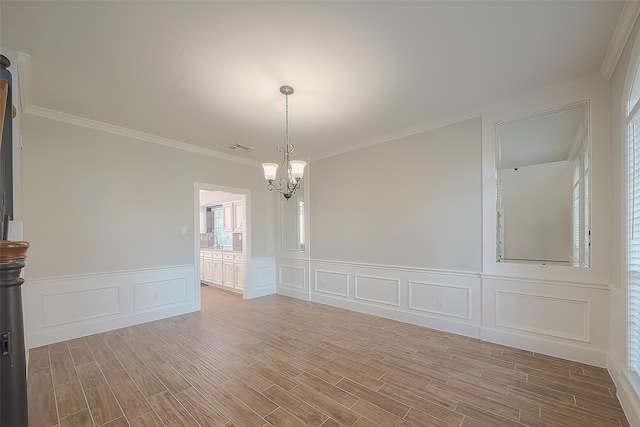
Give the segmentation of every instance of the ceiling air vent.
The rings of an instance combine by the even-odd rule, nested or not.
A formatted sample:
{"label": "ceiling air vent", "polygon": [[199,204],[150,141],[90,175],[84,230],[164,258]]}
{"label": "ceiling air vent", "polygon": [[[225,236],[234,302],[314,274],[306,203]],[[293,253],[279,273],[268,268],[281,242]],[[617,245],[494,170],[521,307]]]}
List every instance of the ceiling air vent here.
{"label": "ceiling air vent", "polygon": [[246,152],[254,150],[254,148],[244,145],[236,143],[230,147],[231,149],[236,150],[236,149],[242,151]]}

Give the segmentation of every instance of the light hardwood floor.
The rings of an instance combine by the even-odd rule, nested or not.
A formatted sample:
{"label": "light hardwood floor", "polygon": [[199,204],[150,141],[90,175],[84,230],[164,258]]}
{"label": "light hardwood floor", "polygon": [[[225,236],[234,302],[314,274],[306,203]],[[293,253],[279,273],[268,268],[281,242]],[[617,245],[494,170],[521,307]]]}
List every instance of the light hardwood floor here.
{"label": "light hardwood floor", "polygon": [[546,427],[569,426],[619,427],[629,425],[620,407],[612,381],[604,369],[389,320],[275,295],[247,301],[236,295],[208,287],[202,288],[202,311],[32,349],[30,355],[28,383],[30,427],[105,426],[113,427],[172,426],[324,426],[393,426],[480,427],[525,426]]}

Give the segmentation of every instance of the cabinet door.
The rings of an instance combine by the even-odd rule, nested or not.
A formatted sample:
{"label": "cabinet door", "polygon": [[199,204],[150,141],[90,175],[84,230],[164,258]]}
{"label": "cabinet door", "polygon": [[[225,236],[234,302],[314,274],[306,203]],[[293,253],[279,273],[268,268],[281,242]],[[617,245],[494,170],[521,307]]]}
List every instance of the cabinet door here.
{"label": "cabinet door", "polygon": [[233,232],[234,223],[233,225],[234,218],[233,207],[233,203],[224,203],[223,206],[223,232]]}
{"label": "cabinet door", "polygon": [[243,264],[239,263],[234,263],[234,267],[235,289],[241,290],[244,288],[245,278],[244,268]]}
{"label": "cabinet door", "polygon": [[210,259],[204,259],[204,274],[203,281],[209,283],[213,283],[213,261]]}
{"label": "cabinet door", "polygon": [[233,263],[224,262],[223,265],[223,285],[227,287],[234,287],[234,274]]}
{"label": "cabinet door", "polygon": [[204,268],[205,266],[204,257],[201,256],[200,259],[200,281],[203,281],[204,279]]}
{"label": "cabinet door", "polygon": [[234,231],[237,232],[245,230],[244,229],[245,213],[244,204],[242,203],[234,203]]}
{"label": "cabinet door", "polygon": [[223,269],[221,260],[213,260],[213,274],[212,283],[218,285],[222,285],[222,275]]}

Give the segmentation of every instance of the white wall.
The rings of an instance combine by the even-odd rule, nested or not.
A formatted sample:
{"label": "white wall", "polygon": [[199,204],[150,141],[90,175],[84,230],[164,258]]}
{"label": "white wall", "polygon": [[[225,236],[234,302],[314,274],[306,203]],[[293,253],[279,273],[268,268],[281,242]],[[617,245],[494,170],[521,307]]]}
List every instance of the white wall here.
{"label": "white wall", "polygon": [[[23,157],[24,238],[30,242],[25,271],[25,313],[28,346],[33,346],[133,323],[199,309],[199,285],[195,266],[199,228],[195,183],[206,183],[247,190],[251,195],[251,241],[247,249],[248,295],[252,295],[252,280],[266,290],[271,276],[251,271],[252,267],[273,272],[275,197],[265,190],[260,168],[217,158],[27,113],[23,115],[22,131],[24,148]],[[182,226],[187,226],[187,233],[182,235]]]}
{"label": "white wall", "polygon": [[471,336],[479,336],[482,317],[480,268],[482,264],[481,249],[482,228],[481,183],[481,121],[476,118],[342,155],[312,162],[310,166],[308,201],[310,208],[310,250],[306,253],[307,259],[279,254],[277,282],[278,293]]}
{"label": "white wall", "polygon": [[[253,190],[254,206],[273,206],[274,199],[264,190],[259,168],[227,161],[26,114],[23,119],[25,226],[25,238],[31,242],[27,279],[175,265],[193,264],[192,248],[195,223],[194,219],[193,182],[205,182]],[[264,256],[274,253],[274,240],[271,231],[273,216],[263,212],[270,209],[259,208],[253,217],[252,256]],[[181,234],[181,225],[188,225],[188,234]]]}
{"label": "white wall", "polygon": [[475,272],[481,268],[481,204],[480,119],[472,119],[450,126],[313,162],[310,183],[312,257],[316,259]]}
{"label": "white wall", "polygon": [[[478,112],[482,119],[471,119],[341,155],[311,162],[307,198],[310,203],[310,250],[307,259],[279,255],[277,281],[278,293],[387,317],[529,350],[601,366],[607,363],[609,310],[610,240],[611,236],[608,83],[602,79],[588,78],[538,90],[482,107]],[[495,123],[579,102],[591,101],[592,169],[592,267],[547,266],[496,262]]]}

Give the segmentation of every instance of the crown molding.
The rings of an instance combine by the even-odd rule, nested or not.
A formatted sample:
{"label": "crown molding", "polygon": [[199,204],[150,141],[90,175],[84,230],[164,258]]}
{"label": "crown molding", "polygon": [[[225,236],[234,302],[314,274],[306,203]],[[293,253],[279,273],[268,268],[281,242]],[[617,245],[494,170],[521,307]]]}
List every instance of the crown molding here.
{"label": "crown molding", "polygon": [[22,106],[22,110],[32,105],[32,77],[31,56],[21,52],[16,52],[17,56],[17,66],[19,77],[18,81],[19,85],[20,105]]}
{"label": "crown molding", "polygon": [[439,128],[470,119],[480,117],[481,113],[480,109],[474,109],[468,111],[437,119],[411,127],[405,128],[395,132],[368,139],[362,140],[333,149],[311,157],[309,161],[315,161],[343,154],[349,152],[392,141]]}
{"label": "crown molding", "polygon": [[310,157],[309,161],[315,161],[347,153],[353,151],[411,136],[471,119],[481,117],[489,110],[501,105],[519,101],[524,98],[534,96],[539,93],[557,90],[562,90],[574,86],[581,85],[604,80],[603,76],[599,73],[595,73],[567,80],[529,91],[509,96],[477,107],[463,112],[453,114],[443,117],[411,127],[405,128],[398,131],[380,136],[351,143]]}
{"label": "crown molding", "polygon": [[113,134],[166,146],[191,152],[257,167],[260,166],[259,162],[230,155],[213,150],[174,140],[145,133],[105,123],[100,122],[45,108],[32,105],[23,109],[24,113],[40,117],[58,121]]}
{"label": "crown molding", "polygon": [[32,100],[32,79],[31,56],[17,51],[17,57],[20,88],[20,99],[23,113],[79,126],[126,137],[174,148],[221,159],[256,167],[260,166],[259,162],[231,155],[202,147],[118,126],[81,117],[33,105]]}
{"label": "crown molding", "polygon": [[609,80],[613,73],[626,44],[640,12],[640,1],[630,0],[626,1],[607,51],[601,67],[600,73],[605,79]]}

